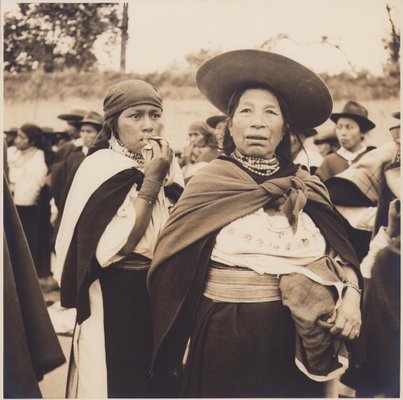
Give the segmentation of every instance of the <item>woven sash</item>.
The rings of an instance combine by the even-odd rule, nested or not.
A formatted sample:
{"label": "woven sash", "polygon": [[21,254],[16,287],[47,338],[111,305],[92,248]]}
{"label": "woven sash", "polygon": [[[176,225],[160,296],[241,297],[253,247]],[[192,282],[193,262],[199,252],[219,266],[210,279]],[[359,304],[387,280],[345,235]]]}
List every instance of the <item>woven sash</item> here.
{"label": "woven sash", "polygon": [[261,275],[249,269],[245,268],[225,266],[221,264],[211,262],[203,295],[215,301],[235,303],[250,303],[276,301],[282,300],[279,288],[279,281],[277,276],[268,274]]}

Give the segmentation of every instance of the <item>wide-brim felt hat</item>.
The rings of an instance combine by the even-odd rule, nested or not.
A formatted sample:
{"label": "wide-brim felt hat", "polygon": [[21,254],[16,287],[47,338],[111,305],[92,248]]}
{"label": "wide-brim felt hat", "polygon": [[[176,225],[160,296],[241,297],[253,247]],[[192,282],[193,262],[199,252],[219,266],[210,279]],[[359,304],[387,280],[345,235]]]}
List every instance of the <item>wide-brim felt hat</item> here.
{"label": "wide-brim felt hat", "polygon": [[330,117],[331,120],[336,123],[341,117],[353,119],[359,124],[361,132],[365,133],[372,129],[376,126],[372,121],[368,119],[368,112],[366,108],[357,102],[353,101],[348,101],[344,107],[341,113],[332,113]]}
{"label": "wide-brim felt hat", "polygon": [[79,128],[85,124],[89,124],[94,125],[100,129],[103,125],[104,120],[101,114],[92,111],[87,114],[86,114],[82,120],[75,123],[75,125]]}
{"label": "wide-brim felt hat", "polygon": [[212,128],[214,129],[217,125],[218,123],[226,121],[227,117],[226,115],[215,115],[206,119],[206,123]]}
{"label": "wide-brim felt hat", "polygon": [[327,120],[331,112],[333,104],[329,90],[320,77],[304,66],[293,60],[279,54],[258,50],[247,49],[227,52],[214,57],[203,63],[196,73],[196,84],[203,95],[224,114],[228,114],[228,104],[234,92],[259,84],[272,89],[275,93],[283,98],[289,108],[294,128],[299,129],[312,128],[320,125]]}
{"label": "wide-brim felt hat", "polygon": [[79,109],[74,109],[69,112],[70,113],[62,114],[58,115],[57,118],[64,120],[68,122],[76,122],[81,121],[88,112],[87,110]]}
{"label": "wide-brim felt hat", "polygon": [[18,128],[16,127],[12,127],[6,130],[4,130],[4,133],[8,135],[16,135],[18,130]]}

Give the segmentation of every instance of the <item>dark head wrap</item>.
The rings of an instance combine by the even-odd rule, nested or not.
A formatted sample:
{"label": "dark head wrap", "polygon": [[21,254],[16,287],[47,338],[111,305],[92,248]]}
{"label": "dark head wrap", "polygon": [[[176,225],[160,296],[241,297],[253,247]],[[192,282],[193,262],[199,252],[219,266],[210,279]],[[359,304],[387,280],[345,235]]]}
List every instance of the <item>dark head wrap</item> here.
{"label": "dark head wrap", "polygon": [[150,105],[158,107],[162,110],[162,99],[157,89],[147,82],[140,80],[125,80],[111,86],[108,90],[104,99],[103,105],[104,117],[104,124],[96,139],[96,148],[92,152],[104,147],[100,142],[107,142],[111,136],[111,122],[123,111],[130,107],[141,105]]}

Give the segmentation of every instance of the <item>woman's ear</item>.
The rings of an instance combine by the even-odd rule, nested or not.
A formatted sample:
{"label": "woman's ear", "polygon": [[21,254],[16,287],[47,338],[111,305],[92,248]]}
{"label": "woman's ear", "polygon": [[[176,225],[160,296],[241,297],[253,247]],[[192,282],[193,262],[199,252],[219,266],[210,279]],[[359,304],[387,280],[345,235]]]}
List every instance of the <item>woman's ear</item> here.
{"label": "woman's ear", "polygon": [[232,119],[228,117],[226,120],[226,124],[230,133],[231,137],[232,135],[231,129],[232,127]]}

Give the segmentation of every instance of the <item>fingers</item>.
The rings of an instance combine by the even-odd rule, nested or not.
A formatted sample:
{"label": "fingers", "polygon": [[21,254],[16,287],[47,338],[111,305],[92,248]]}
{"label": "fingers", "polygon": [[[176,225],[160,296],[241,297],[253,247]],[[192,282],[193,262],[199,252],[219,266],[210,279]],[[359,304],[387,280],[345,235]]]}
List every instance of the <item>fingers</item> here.
{"label": "fingers", "polygon": [[336,318],[332,327],[329,331],[332,335],[343,339],[354,340],[359,336],[361,324],[353,319],[349,319],[345,318],[343,314],[339,313]]}

